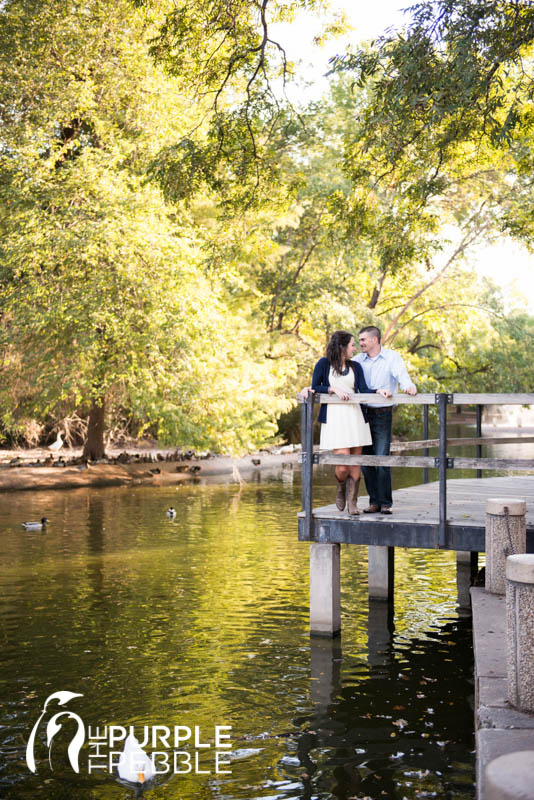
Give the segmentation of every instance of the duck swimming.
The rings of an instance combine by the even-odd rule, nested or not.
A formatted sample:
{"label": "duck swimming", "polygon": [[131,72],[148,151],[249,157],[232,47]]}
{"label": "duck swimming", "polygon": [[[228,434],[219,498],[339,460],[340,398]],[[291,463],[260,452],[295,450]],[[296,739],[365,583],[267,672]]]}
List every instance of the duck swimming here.
{"label": "duck swimming", "polygon": [[171,518],[169,519],[174,519],[176,516],[176,509],[175,511],[174,507],[169,507],[166,512],[167,517]]}
{"label": "duck swimming", "polygon": [[27,530],[36,530],[41,529],[45,527],[48,521],[46,517],[42,517],[40,521],[29,521],[21,523],[23,528]]}
{"label": "duck swimming", "polygon": [[141,748],[138,741],[134,735],[130,733],[125,742],[124,749],[119,759],[118,768],[119,777],[124,780],[134,783],[138,783],[142,784],[151,779],[155,773],[155,768],[152,759]]}

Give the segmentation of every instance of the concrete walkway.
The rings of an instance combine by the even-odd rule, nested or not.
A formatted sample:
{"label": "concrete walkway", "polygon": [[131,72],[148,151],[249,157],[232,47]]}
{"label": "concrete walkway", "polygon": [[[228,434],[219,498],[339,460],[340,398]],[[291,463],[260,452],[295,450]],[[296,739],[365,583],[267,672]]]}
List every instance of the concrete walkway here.
{"label": "concrete walkway", "polygon": [[484,774],[487,764],[495,758],[515,751],[534,750],[534,714],[521,713],[508,704],[507,699],[506,632],[505,616],[506,604],[504,596],[490,594],[481,588],[471,588],[475,669],[475,718],[477,765],[477,800],[486,800]]}

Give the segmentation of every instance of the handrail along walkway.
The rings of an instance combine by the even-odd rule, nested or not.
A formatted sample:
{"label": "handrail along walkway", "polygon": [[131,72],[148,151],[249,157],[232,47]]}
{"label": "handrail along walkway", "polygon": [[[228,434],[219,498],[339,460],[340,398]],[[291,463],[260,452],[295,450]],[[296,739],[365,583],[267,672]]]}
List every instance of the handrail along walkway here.
{"label": "handrail along walkway", "polygon": [[[304,400],[300,395],[302,432],[302,502],[305,530],[309,539],[313,536],[313,464],[330,464],[381,466],[399,466],[424,469],[424,482],[428,483],[428,468],[439,468],[439,547],[445,547],[447,524],[447,474],[450,469],[476,469],[478,479],[482,474],[482,469],[503,471],[534,470],[534,459],[498,459],[481,457],[482,444],[501,442],[534,442],[534,437],[482,438],[481,433],[482,410],[485,405],[534,405],[534,394],[482,394],[444,393],[411,395],[397,394],[391,398],[391,405],[406,404],[422,405],[424,412],[423,440],[403,442],[400,449],[424,449],[424,456],[398,456],[346,455],[334,454],[329,451],[313,452],[313,408],[315,402],[325,403],[384,404],[384,398],[375,394],[351,394],[348,401],[342,401],[335,395],[311,394]],[[469,439],[447,439],[447,409],[448,405],[476,405],[476,436]],[[439,406],[440,440],[428,440],[428,408],[433,405]],[[471,443],[477,447],[477,458],[447,456],[447,446]],[[428,449],[439,444],[439,456],[433,457],[428,455]]]}

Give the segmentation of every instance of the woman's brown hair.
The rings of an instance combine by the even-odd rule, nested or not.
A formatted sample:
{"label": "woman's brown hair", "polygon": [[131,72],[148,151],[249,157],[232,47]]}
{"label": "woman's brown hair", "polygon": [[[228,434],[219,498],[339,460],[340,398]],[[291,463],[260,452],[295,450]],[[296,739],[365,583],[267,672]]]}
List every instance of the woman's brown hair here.
{"label": "woman's brown hair", "polygon": [[335,372],[341,374],[343,367],[343,357],[345,349],[348,345],[353,337],[353,334],[347,331],[340,330],[333,333],[326,349],[326,356]]}

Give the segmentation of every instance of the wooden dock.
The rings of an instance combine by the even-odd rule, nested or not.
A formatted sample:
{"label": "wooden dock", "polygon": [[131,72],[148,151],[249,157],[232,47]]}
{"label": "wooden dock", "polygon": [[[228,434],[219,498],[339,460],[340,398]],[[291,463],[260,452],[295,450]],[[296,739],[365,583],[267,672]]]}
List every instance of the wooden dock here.
{"label": "wooden dock", "polygon": [[[485,551],[486,501],[490,498],[524,498],[528,501],[526,549],[534,554],[534,459],[509,459],[483,458],[482,409],[484,405],[509,405],[534,404],[534,394],[424,394],[413,396],[397,394],[390,399],[392,404],[416,404],[423,408],[423,439],[406,443],[406,448],[423,450],[423,456],[359,454],[344,454],[318,450],[314,446],[314,403],[383,404],[383,398],[374,394],[353,394],[344,402],[334,395],[309,393],[306,399],[301,397],[302,447],[302,511],[298,518],[298,539],[310,543],[310,631],[311,635],[336,636],[341,630],[340,597],[340,544],[368,545],[368,589],[370,599],[392,601],[394,593],[394,553],[396,547],[456,550],[459,575],[468,572],[461,580],[475,572],[479,553]],[[313,508],[313,467],[317,464],[424,468],[424,484],[394,491],[393,513],[351,516],[333,506]],[[470,441],[476,450],[475,458],[452,455],[448,448],[459,444],[458,440],[447,438],[449,407],[474,404],[476,412],[476,428]],[[429,413],[432,405],[439,413],[439,440],[429,439]],[[456,468],[476,470],[476,479],[450,479],[450,475]],[[482,470],[522,472],[519,476],[482,478]],[[439,482],[428,483],[430,468],[439,470]],[[430,456],[430,450],[439,441],[439,456]],[[361,498],[363,506],[367,498]]]}
{"label": "wooden dock", "polygon": [[[308,535],[303,512],[299,513],[299,540],[321,543],[339,543],[401,547],[438,548],[440,531],[439,481],[393,491],[393,515],[374,514],[351,517],[345,512],[339,512],[334,504],[313,509],[312,534]],[[448,479],[447,484],[447,520],[445,542],[441,549],[480,552],[485,552],[485,509],[487,499],[491,497],[524,497],[527,502],[527,552],[534,552],[534,476],[523,475],[475,479]],[[360,510],[368,504],[368,497],[359,497]]]}

